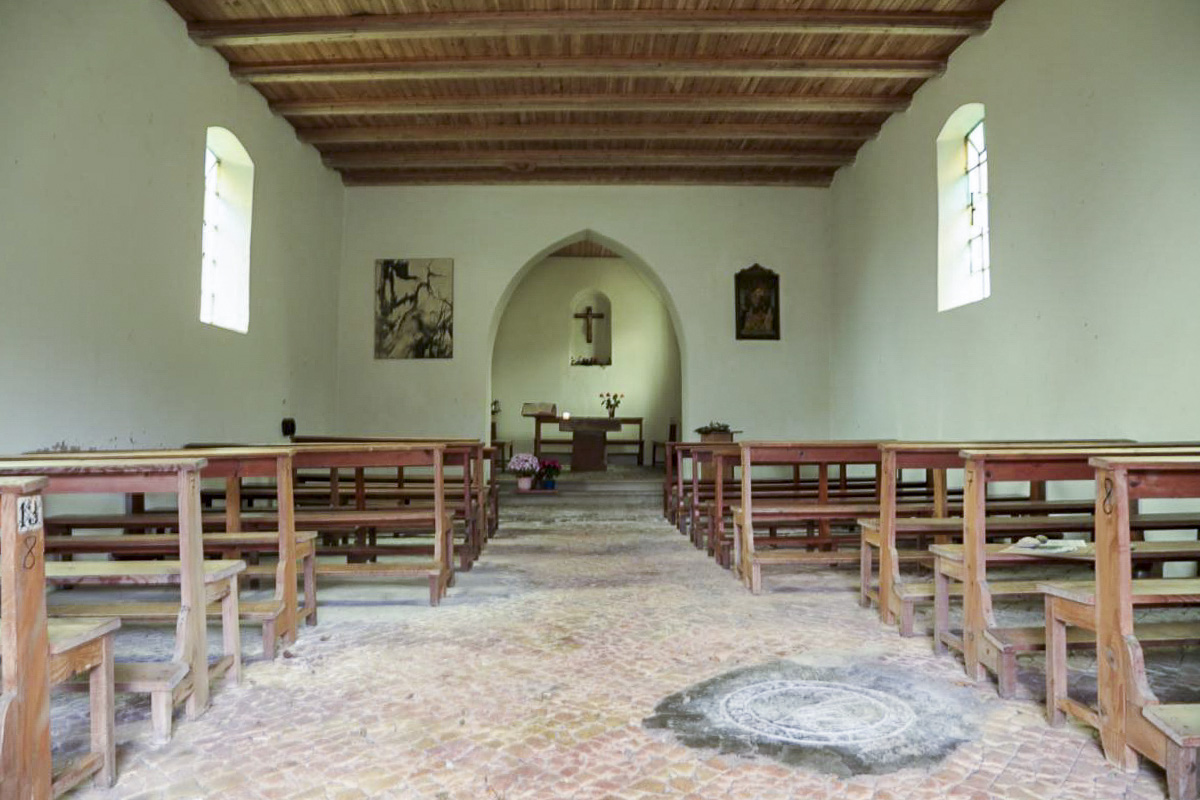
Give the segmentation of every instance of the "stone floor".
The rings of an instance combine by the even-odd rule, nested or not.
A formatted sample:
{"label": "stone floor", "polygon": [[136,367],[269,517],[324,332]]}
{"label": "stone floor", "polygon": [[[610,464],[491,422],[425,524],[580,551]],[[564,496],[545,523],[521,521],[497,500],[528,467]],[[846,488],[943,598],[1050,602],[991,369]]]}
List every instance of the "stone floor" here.
{"label": "stone floor", "polygon": [[[1000,701],[990,686],[970,687],[955,659],[934,657],[925,638],[901,639],[856,603],[856,573],[847,569],[770,577],[766,595],[753,597],[662,520],[655,505],[607,497],[506,500],[501,531],[439,609],[423,606],[420,587],[352,584],[322,588],[321,621],[274,663],[251,661],[241,687],[217,687],[210,710],[197,721],[178,720],[174,740],[158,748],[147,743],[148,709],[145,702],[119,698],[120,780],[112,790],[84,789],[77,798],[418,798],[430,800],[478,800],[642,798],[874,798],[1008,798],[1161,798],[1162,776],[1152,767],[1131,775],[1109,769],[1092,734],[1077,726],[1051,730],[1034,700]],[[911,674],[929,688],[968,694],[975,710],[975,737],[930,766],[843,777],[785,764],[766,756],[744,757],[684,746],[671,731],[647,728],[644,721],[664,698],[724,674],[781,660],[833,667],[867,661]],[[55,731],[59,741],[81,741],[87,732],[80,699],[56,695]],[[163,634],[128,634],[118,644],[118,653],[147,647]],[[257,631],[247,628],[243,636],[249,656],[257,649]]]}

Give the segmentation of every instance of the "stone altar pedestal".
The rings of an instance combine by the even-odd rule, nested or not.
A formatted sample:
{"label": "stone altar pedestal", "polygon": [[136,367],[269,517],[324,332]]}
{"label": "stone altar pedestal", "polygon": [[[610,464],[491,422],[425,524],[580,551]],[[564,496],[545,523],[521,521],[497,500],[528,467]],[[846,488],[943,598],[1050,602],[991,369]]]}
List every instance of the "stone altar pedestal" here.
{"label": "stone altar pedestal", "polygon": [[620,431],[621,421],[612,418],[602,417],[572,417],[559,421],[559,430],[572,433],[572,447],[570,468],[572,472],[607,471],[607,431]]}

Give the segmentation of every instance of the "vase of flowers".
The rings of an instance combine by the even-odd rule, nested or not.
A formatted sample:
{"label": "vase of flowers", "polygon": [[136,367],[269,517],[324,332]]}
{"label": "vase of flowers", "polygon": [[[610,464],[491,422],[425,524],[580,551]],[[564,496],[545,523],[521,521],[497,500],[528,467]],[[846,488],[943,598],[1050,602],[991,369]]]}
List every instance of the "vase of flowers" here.
{"label": "vase of flowers", "polygon": [[556,489],[556,478],[561,472],[561,465],[559,461],[552,459],[547,459],[542,462],[538,474],[538,478],[541,488],[551,490]]}
{"label": "vase of flowers", "polygon": [[532,487],[533,480],[538,473],[541,466],[538,459],[531,453],[515,453],[507,465],[508,471],[517,476],[518,491],[529,491]]}
{"label": "vase of flowers", "polygon": [[621,403],[624,397],[624,393],[618,393],[604,392],[599,395],[602,403],[608,412],[610,418],[614,418],[617,409]]}

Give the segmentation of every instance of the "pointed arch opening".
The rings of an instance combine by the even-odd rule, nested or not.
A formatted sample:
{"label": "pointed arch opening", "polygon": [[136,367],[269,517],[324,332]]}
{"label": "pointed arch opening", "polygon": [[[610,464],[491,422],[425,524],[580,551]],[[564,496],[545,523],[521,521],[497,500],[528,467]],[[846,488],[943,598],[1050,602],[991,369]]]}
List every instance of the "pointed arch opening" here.
{"label": "pointed arch opening", "polygon": [[[508,441],[518,450],[533,451],[534,424],[520,415],[524,403],[551,403],[574,416],[605,416],[599,394],[610,391],[626,395],[616,415],[644,419],[645,461],[651,461],[653,440],[664,440],[673,423],[677,430],[682,414],[683,361],[675,308],[657,275],[625,246],[587,229],[554,242],[534,255],[513,278],[494,310],[490,377],[493,439]],[[622,430],[621,438],[632,435],[632,430]],[[622,463],[622,457],[614,454],[613,463]],[[588,342],[589,319],[592,342]]]}

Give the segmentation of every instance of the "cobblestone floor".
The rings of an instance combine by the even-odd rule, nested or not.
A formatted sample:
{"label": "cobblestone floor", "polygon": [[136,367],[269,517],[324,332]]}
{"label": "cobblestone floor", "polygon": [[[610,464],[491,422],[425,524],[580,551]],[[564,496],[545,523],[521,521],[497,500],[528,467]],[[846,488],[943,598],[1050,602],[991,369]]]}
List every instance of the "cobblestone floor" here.
{"label": "cobblestone floor", "polygon": [[[167,746],[148,744],[147,705],[120,697],[120,779],[115,789],[82,789],[78,798],[415,798],[438,800],[709,798],[767,799],[1007,798],[1162,798],[1162,778],[1153,767],[1131,776],[1109,769],[1093,736],[1080,727],[1049,729],[1035,700],[999,701],[990,685],[970,689],[981,710],[977,737],[931,767],[841,778],[758,758],[727,756],[682,746],[669,731],[645,729],[643,722],[660,700],[682,689],[736,669],[783,659],[808,659],[834,665],[869,658],[950,688],[965,685],[958,661],[935,657],[924,637],[903,640],[857,604],[854,569],[771,577],[766,595],[754,598],[661,520],[653,503],[630,504],[607,497],[565,509],[563,497],[506,504],[501,532],[440,608],[423,607],[420,587],[322,586],[322,620],[274,663],[251,661],[240,688],[216,687],[210,711],[197,721],[177,720],[176,736]],[[55,730],[60,739],[87,736],[80,700],[56,695]],[[256,649],[257,630],[245,629],[246,652]]]}

